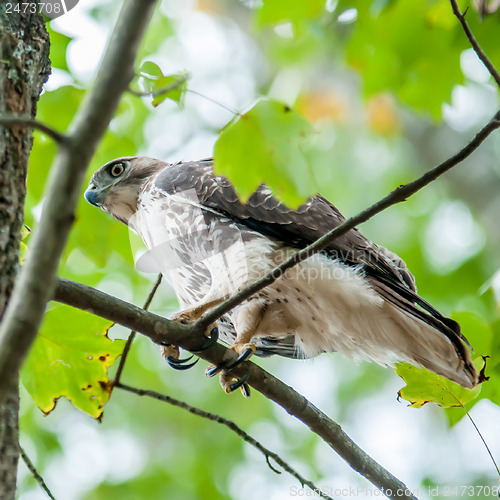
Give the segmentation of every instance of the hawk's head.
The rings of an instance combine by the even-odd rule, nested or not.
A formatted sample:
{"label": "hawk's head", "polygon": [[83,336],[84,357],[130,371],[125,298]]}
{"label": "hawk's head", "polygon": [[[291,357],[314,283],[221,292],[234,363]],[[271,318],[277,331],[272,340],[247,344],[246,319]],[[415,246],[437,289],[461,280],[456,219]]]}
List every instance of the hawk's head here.
{"label": "hawk's head", "polygon": [[107,163],[95,172],[84,195],[88,202],[106,211],[118,220],[128,225],[129,218],[137,211],[137,200],[140,188],[147,179],[168,165],[160,160],[144,157],[122,157]]}

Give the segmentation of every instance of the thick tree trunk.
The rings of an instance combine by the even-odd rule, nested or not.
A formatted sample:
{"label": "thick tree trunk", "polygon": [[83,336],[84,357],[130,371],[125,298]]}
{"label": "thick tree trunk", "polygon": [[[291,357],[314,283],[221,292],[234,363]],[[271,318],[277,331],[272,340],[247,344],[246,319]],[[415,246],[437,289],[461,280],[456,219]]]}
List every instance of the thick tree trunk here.
{"label": "thick tree trunk", "polygon": [[[6,14],[6,5],[3,1],[0,7],[0,115],[18,115],[34,117],[36,110],[36,104],[43,84],[47,78],[50,70],[48,35],[45,28],[43,20],[39,14],[23,13]],[[5,309],[13,284],[18,265],[20,233],[23,221],[23,210],[25,194],[25,181],[29,154],[32,144],[32,132],[24,127],[14,127],[10,129],[0,127],[0,318]],[[15,498],[18,455],[18,418],[19,400],[17,383],[11,389],[5,404],[0,407],[0,499],[10,500]],[[14,4],[22,3],[10,0]]]}

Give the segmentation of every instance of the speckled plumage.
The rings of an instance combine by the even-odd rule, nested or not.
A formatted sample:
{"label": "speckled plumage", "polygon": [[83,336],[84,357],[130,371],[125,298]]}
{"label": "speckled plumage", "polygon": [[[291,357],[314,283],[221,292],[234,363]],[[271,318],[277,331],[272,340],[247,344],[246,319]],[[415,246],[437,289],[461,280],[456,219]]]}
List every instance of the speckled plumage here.
{"label": "speckled plumage", "polygon": [[[183,309],[228,296],[267,273],[286,258],[340,224],[344,219],[335,207],[319,194],[294,211],[274,198],[270,190],[263,185],[243,204],[231,184],[225,177],[214,176],[212,160],[170,164],[146,157],[116,159],[94,173],[86,198],[131,227],[141,236],[149,250],[149,256],[174,287]],[[352,230],[331,243],[323,252],[309,258],[219,320],[219,330],[223,340],[231,344],[237,334],[250,330],[259,355],[277,354],[290,357],[312,357],[324,352],[337,351],[352,359],[368,359],[383,364],[405,361],[427,368],[467,387],[475,386],[478,377],[457,323],[444,317],[416,294],[415,281],[405,264],[397,255],[369,241],[357,230]],[[115,165],[123,165],[123,173],[112,180],[110,170]]]}

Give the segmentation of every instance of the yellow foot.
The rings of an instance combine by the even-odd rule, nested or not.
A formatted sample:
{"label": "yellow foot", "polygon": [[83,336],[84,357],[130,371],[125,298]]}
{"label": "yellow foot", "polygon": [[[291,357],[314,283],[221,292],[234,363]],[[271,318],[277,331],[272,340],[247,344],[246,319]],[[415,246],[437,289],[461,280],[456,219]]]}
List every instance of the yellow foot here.
{"label": "yellow foot", "polygon": [[170,318],[171,321],[175,321],[184,324],[189,324],[195,322],[199,317],[194,309],[189,309],[187,310],[178,312],[173,314]]}
{"label": "yellow foot", "polygon": [[[180,351],[179,347],[171,344],[166,344],[161,347],[162,354],[171,368],[178,370],[187,370],[196,364],[199,358],[192,362],[190,362],[193,357],[193,355],[187,358],[179,359]],[[176,313],[171,316],[170,320],[185,324],[190,324],[196,321],[205,312],[199,308],[194,308],[188,310]],[[218,329],[216,323],[211,324],[204,334],[209,338],[201,344],[202,345],[196,349],[191,349],[191,353],[198,353],[209,348],[218,341]]]}
{"label": "yellow foot", "polygon": [[172,344],[168,344],[164,345],[160,346],[161,355],[166,359],[169,357],[176,359],[179,359],[180,354],[180,350],[179,347]]}
{"label": "yellow foot", "polygon": [[206,375],[211,377],[220,372],[219,378],[221,386],[226,393],[230,393],[239,388],[245,397],[250,397],[250,389],[246,382],[250,374],[248,373],[239,379],[231,373],[231,369],[249,359],[255,353],[256,349],[255,345],[251,343],[242,343],[236,342],[229,347],[222,362],[217,365],[210,365],[206,371]]}
{"label": "yellow foot", "polygon": [[[200,312],[200,308],[193,308],[195,309],[190,309],[173,314],[170,318],[171,321],[175,321],[185,325],[191,324],[198,320],[205,311]],[[205,331],[205,335],[208,337],[212,337],[212,332],[214,328],[218,328],[216,323],[212,323]]]}
{"label": "yellow foot", "polygon": [[[226,299],[224,298],[219,298],[195,306],[180,312],[174,314],[170,319],[173,321],[177,321],[184,324],[188,324],[196,321],[202,317],[207,311],[215,307],[221,303]],[[213,326],[208,330],[210,331]]]}
{"label": "yellow foot", "polygon": [[220,384],[223,390],[228,394],[239,388],[241,392],[245,398],[250,398],[250,389],[246,381],[248,378],[248,373],[240,379],[237,378],[229,372],[222,371],[219,376]]}
{"label": "yellow foot", "polygon": [[240,343],[236,342],[227,347],[228,349],[224,355],[222,362],[217,365],[210,365],[207,369],[209,376],[213,376],[221,370],[229,370],[249,359],[256,353],[256,345],[252,343]]}
{"label": "yellow foot", "polygon": [[228,345],[228,349],[233,351],[240,357],[244,358],[240,361],[245,361],[255,354],[256,350],[255,344],[251,343],[242,343],[236,342],[229,346]]}
{"label": "yellow foot", "polygon": [[180,349],[178,346],[170,344],[166,344],[161,346],[161,353],[164,358],[170,367],[176,370],[186,370],[190,368],[196,364],[200,359],[196,359],[194,362],[190,362],[193,357],[193,355],[186,358],[180,359]]}

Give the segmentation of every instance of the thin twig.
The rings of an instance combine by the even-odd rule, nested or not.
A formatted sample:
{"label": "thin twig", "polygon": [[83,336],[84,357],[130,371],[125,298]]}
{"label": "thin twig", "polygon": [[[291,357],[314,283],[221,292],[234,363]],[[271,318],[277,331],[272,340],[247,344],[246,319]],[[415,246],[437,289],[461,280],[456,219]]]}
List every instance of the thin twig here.
{"label": "thin twig", "polygon": [[50,137],[57,143],[61,146],[63,146],[67,143],[69,138],[47,125],[38,121],[28,117],[18,116],[0,116],[0,125],[7,127],[17,126],[21,126],[33,128],[38,130]]}
{"label": "thin twig", "polygon": [[482,434],[477,426],[475,422],[472,418],[469,412],[468,412],[463,404],[461,404],[461,405],[465,412],[475,429],[483,443],[491,459],[496,470],[498,475],[500,476],[500,470],[498,465],[493,455]]}
{"label": "thin twig", "polygon": [[[314,432],[353,468],[391,498],[412,500],[416,499],[402,482],[391,474],[353,442],[340,426],[292,388],[252,362],[247,362],[231,370],[237,378],[249,373],[248,383],[267,398],[281,406],[290,414],[302,422]],[[137,331],[158,343],[171,343],[188,350],[194,350],[207,339],[204,334],[197,332],[193,325],[185,325],[159,316],[85,285],[58,278],[54,299],[60,302],[92,313]],[[226,357],[227,349],[218,342],[209,348],[196,354],[201,358],[215,364],[219,363]]]}
{"label": "thin twig", "polygon": [[236,111],[224,104],[220,102],[215,99],[201,93],[197,91],[190,89],[186,89],[186,92],[189,92],[215,104],[224,109],[237,116],[243,116],[238,112]]}
{"label": "thin twig", "polygon": [[[129,351],[134,340],[137,332],[134,330],[132,330],[128,337],[123,351],[120,360],[112,387],[114,387],[120,383],[120,380]],[[162,275],[160,272],[155,283],[151,289],[145,302],[143,306],[143,310],[148,310],[154,296],[162,280]]]}
{"label": "thin twig", "polygon": [[120,383],[115,383],[116,387],[141,396],[145,396],[162,401],[187,411],[192,414],[209,420],[225,426],[234,432],[245,441],[260,451],[265,457],[268,465],[277,475],[282,473],[274,468],[270,462],[270,458],[284,470],[298,480],[302,486],[307,486],[313,491],[323,498],[329,500],[333,499],[327,495],[311,481],[308,480],[301,475],[286,462],[277,454],[264,446],[258,441],[252,437],[232,421],[213,413],[203,410],[171,397],[151,390],[146,390],[133,387]]}
{"label": "thin twig", "polygon": [[22,459],[32,475],[39,485],[45,492],[51,500],[56,500],[54,496],[46,484],[44,480],[38,472],[36,468],[23,449],[19,443],[19,452]]}
{"label": "thin twig", "polygon": [[137,91],[129,87],[127,90],[129,93],[137,97],[151,97],[155,98],[168,93],[179,88],[181,86],[187,81],[188,75],[181,77],[177,80],[168,86],[164,88],[152,92],[144,91]]}
{"label": "thin twig", "polygon": [[476,53],[479,58],[483,63],[486,67],[491,75],[494,79],[500,88],[500,74],[481,48],[478,42],[474,36],[465,18],[467,12],[467,8],[462,15],[456,0],[450,0],[453,12],[458,19],[461,24],[466,35],[473,49]]}
{"label": "thin twig", "polygon": [[[146,97],[150,96],[154,98],[169,92],[176,89],[186,82],[189,76],[185,76],[171,85],[162,89],[153,92],[143,91],[138,91],[133,89],[129,87],[128,92],[135,96],[140,97]],[[190,89],[186,88],[185,91],[198,96],[217,105],[222,108],[234,115],[241,116],[241,114],[215,99],[205,95],[197,91]]]}
{"label": "thin twig", "polygon": [[272,283],[285,274],[287,270],[326,248],[332,241],[391,206],[404,201],[409,197],[464,160],[496,129],[500,127],[500,110],[483,129],[460,151],[439,165],[427,172],[419,178],[405,185],[401,185],[385,197],[360,213],[350,218],[311,244],[295,254],[262,278],[248,286],[218,306],[212,309],[202,316],[195,324],[200,331],[205,330],[209,325],[259,291]]}
{"label": "thin twig", "polygon": [[459,399],[456,395],[451,392],[448,388],[444,388],[457,402],[463,410],[466,415],[469,419],[476,431],[484,445],[489,456],[495,468],[498,475],[500,476],[500,470],[498,465],[487,443],[475,422],[463,403]]}

